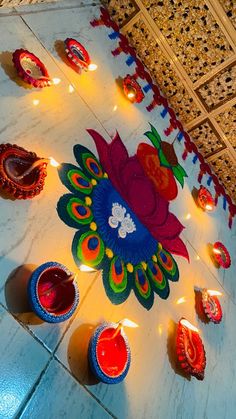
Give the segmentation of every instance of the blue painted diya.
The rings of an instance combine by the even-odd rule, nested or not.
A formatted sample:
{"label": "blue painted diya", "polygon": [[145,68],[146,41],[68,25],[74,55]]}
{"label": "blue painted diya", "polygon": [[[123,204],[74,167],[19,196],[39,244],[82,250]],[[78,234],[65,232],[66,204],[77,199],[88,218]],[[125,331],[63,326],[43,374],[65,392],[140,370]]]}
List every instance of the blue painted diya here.
{"label": "blue painted diya", "polygon": [[118,325],[114,323],[102,323],[95,331],[90,340],[88,354],[90,366],[93,373],[97,378],[100,381],[107,384],[117,384],[124,380],[129,370],[131,359],[130,349],[128,340],[122,328]]}
{"label": "blue painted diya", "polygon": [[31,275],[28,286],[28,295],[31,306],[36,315],[46,322],[53,323],[63,322],[71,317],[77,308],[79,301],[79,293],[76,282],[74,281],[75,275],[68,270],[67,267],[56,262],[48,262],[38,267]]}

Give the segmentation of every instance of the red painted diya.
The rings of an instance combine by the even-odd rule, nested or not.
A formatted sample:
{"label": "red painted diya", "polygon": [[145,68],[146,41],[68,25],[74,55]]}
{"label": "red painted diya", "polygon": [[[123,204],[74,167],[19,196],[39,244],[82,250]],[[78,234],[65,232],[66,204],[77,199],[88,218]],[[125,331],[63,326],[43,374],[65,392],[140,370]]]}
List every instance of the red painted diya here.
{"label": "red painted diya", "polygon": [[36,269],[33,273],[29,281],[28,290],[29,301],[34,312],[43,320],[50,323],[56,323],[64,321],[70,318],[78,306],[79,300],[79,294],[75,280],[75,275],[70,272],[65,266],[55,262],[47,262]]}
{"label": "red painted diya", "polygon": [[127,374],[130,366],[131,357],[130,354],[130,349],[127,338],[123,330],[119,325],[112,323],[102,323],[95,331],[90,341],[89,348],[89,354],[88,352],[90,366],[95,376],[101,381],[108,384],[115,384],[123,381]]}
{"label": "red painted diya", "polygon": [[123,87],[124,93],[129,100],[133,103],[140,103],[144,99],[144,95],[140,85],[139,84],[135,78],[130,75],[127,75],[123,80]]}
{"label": "red painted diya", "polygon": [[69,61],[73,68],[80,71],[83,70],[87,71],[88,70],[92,71],[96,69],[98,67],[94,64],[91,64],[91,60],[89,55],[87,51],[83,46],[83,45],[76,40],[71,38],[67,38],[65,41],[65,50],[67,54],[68,61]]}
{"label": "red painted diya", "polygon": [[203,291],[202,289],[202,303],[203,309],[208,319],[213,322],[217,324],[221,322],[223,314],[222,313],[222,309],[219,300],[216,296],[222,295],[220,292],[211,290],[204,289]]}
{"label": "red painted diya", "polygon": [[214,259],[218,265],[224,268],[224,269],[228,269],[231,265],[231,260],[230,255],[226,247],[220,242],[215,242],[212,249]]}
{"label": "red painted diya", "polygon": [[186,373],[196,377],[199,380],[203,380],[206,363],[206,358],[203,343],[199,335],[198,329],[189,323],[186,319],[182,318],[178,324],[176,346],[177,357],[181,367]]}
{"label": "red painted diya", "polygon": [[13,54],[13,62],[15,66],[19,76],[27,83],[33,86],[38,88],[42,88],[46,86],[50,86],[52,83],[49,76],[48,72],[45,66],[38,57],[26,50],[22,49],[17,49]]}
{"label": "red painted diya", "polygon": [[210,212],[214,210],[215,206],[214,200],[209,190],[203,186],[201,186],[198,192],[197,201],[198,205],[205,211]]}
{"label": "red painted diya", "polygon": [[25,199],[32,198],[37,195],[42,191],[47,173],[46,169],[49,159],[40,159],[34,152],[30,152],[16,145],[6,144],[0,144],[0,188],[4,190],[8,194],[13,197],[19,199]]}

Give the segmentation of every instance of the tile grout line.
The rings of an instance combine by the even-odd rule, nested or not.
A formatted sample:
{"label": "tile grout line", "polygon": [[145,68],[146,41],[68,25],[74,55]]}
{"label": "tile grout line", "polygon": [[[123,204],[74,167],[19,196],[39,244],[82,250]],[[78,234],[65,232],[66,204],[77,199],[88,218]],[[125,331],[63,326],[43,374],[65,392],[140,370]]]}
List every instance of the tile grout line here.
{"label": "tile grout line", "polygon": [[53,359],[60,364],[67,373],[74,378],[87,393],[103,408],[112,418],[117,419],[117,418],[95,395],[91,392],[89,390],[86,385],[85,385],[73,374],[71,370],[66,367],[61,361],[61,360],[56,357],[53,354]]}
{"label": "tile grout line", "polygon": [[95,283],[96,282],[99,275],[100,275],[100,271],[99,270],[94,280],[88,288],[79,306],[78,310],[76,314],[68,323],[68,325],[62,335],[57,344],[52,352],[53,355],[55,355],[55,353],[59,347],[66,334],[68,331],[74,320],[76,320],[77,313],[79,313],[81,307],[85,301],[86,298],[88,294],[93,287]]}
{"label": "tile grout line", "polygon": [[[13,7],[14,12],[5,13],[1,13],[1,7],[0,10],[0,18],[25,15],[36,14],[46,12],[61,11],[59,10],[65,11],[63,10],[80,9],[87,7],[96,6],[98,6],[102,4],[100,2],[94,3],[96,2],[92,2],[92,3],[84,5],[65,6],[52,8],[30,11],[19,11],[15,8],[21,6],[17,6]],[[30,4],[28,7],[30,8]]]}
{"label": "tile grout line", "polygon": [[[69,84],[73,84],[61,67],[57,64],[57,62],[54,57],[51,53],[46,47],[41,40],[32,29],[25,20],[22,15],[18,16],[21,18],[23,22],[27,27],[36,39],[40,44],[47,54],[51,59],[54,63],[55,65],[58,69],[63,75]],[[110,134],[107,130],[106,128],[100,120],[99,118],[94,111],[86,101],[79,93],[79,92],[76,87],[74,87],[75,89],[76,94],[78,95],[81,100],[89,110],[96,120],[107,134],[109,137],[110,139]]]}
{"label": "tile grout line", "polygon": [[53,355],[51,355],[46,365],[42,371],[41,372],[38,378],[32,388],[29,392],[25,400],[19,408],[17,413],[15,419],[19,419],[24,410],[34,394],[36,392],[39,385],[49,366],[53,359]]}

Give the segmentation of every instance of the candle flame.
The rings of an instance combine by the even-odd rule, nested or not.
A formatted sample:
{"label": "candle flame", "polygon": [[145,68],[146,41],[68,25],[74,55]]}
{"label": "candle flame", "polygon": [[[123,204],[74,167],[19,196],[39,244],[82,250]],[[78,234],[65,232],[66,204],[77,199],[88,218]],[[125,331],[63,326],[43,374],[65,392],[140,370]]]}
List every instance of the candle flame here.
{"label": "candle flame", "polygon": [[210,211],[214,210],[213,209],[212,205],[208,204],[205,206],[206,211],[207,210]]}
{"label": "candle flame", "polygon": [[177,306],[178,305],[186,302],[186,297],[184,296],[180,298],[176,301]]}
{"label": "candle flame", "polygon": [[32,102],[34,106],[36,106],[41,102],[37,99],[34,99]]}
{"label": "candle flame", "polygon": [[113,112],[115,112],[117,110],[118,106],[116,104],[113,108]]}
{"label": "candle flame", "polygon": [[59,167],[60,165],[53,157],[49,157],[50,162],[51,166],[55,167]]}
{"label": "candle flame", "polygon": [[189,220],[191,218],[191,214],[189,213],[188,213],[185,218],[187,219],[185,220]]}
{"label": "candle flame", "polygon": [[82,265],[84,264],[80,265],[79,269],[81,270],[79,271],[86,272],[93,272],[97,271],[95,269],[90,267],[86,265]]}
{"label": "candle flame", "polygon": [[219,249],[213,248],[213,251],[215,254],[219,254],[220,256],[221,252]]}
{"label": "candle flame", "polygon": [[159,324],[158,327],[158,332],[160,336],[161,336],[163,332],[163,328],[162,324]]}
{"label": "candle flame", "polygon": [[74,91],[75,90],[73,85],[71,83],[68,88],[69,93],[73,93]]}
{"label": "candle flame", "polygon": [[207,290],[207,293],[211,296],[222,296],[222,293],[218,291],[214,290]]}
{"label": "candle flame", "polygon": [[183,319],[180,320],[180,323],[185,327],[189,329],[198,333],[199,333],[199,330],[188,321],[187,320],[183,318]]}
{"label": "candle flame", "polygon": [[61,81],[61,79],[59,78],[53,78],[52,80],[54,85],[58,85]]}
{"label": "candle flame", "polygon": [[95,71],[96,70],[98,66],[94,63],[92,63],[88,65],[88,70],[91,71]]}
{"label": "candle flame", "polygon": [[127,96],[129,99],[133,99],[135,96],[136,95],[132,92],[129,92],[127,95]]}
{"label": "candle flame", "polygon": [[130,320],[125,318],[125,319],[122,320],[118,323],[124,327],[127,327],[136,328],[140,326],[134,322]]}

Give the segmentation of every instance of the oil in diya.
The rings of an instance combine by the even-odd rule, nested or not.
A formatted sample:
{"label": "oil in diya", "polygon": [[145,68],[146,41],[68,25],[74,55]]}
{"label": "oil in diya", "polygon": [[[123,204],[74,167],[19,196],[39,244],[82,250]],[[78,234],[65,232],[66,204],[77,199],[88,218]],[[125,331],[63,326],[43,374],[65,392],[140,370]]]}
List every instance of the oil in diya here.
{"label": "oil in diya", "polygon": [[102,382],[109,384],[116,384],[124,380],[129,370],[131,359],[130,348],[127,337],[123,329],[124,326],[133,327],[138,327],[138,325],[127,319],[125,319],[118,323],[103,323],[97,327],[93,335],[90,340],[88,355],[91,369],[95,376]]}
{"label": "oil in diya", "polygon": [[49,323],[57,323],[62,322],[70,318],[77,308],[79,301],[79,293],[74,274],[68,270],[66,266],[56,262],[47,262],[37,268],[32,274],[28,284],[28,296],[32,309],[38,317]]}

